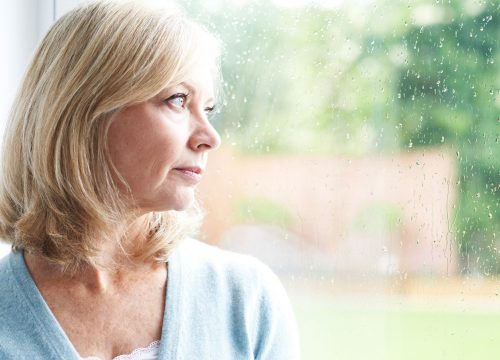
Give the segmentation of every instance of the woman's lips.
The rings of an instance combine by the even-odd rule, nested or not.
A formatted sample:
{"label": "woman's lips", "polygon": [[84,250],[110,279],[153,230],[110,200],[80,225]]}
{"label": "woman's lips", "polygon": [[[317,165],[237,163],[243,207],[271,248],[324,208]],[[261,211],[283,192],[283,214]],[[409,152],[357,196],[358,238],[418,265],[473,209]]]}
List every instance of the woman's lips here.
{"label": "woman's lips", "polygon": [[201,168],[197,167],[184,167],[180,168],[174,168],[173,171],[180,175],[185,179],[191,182],[196,184],[197,183],[201,180],[203,171]]}

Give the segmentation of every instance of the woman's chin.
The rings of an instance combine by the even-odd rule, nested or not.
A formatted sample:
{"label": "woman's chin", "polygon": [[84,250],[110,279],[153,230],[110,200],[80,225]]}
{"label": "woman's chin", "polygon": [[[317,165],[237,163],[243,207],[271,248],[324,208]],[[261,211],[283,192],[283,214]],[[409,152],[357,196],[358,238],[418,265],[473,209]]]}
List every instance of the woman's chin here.
{"label": "woman's chin", "polygon": [[193,204],[195,200],[195,193],[193,188],[186,188],[181,191],[177,191],[174,195],[170,194],[166,196],[152,196],[142,201],[136,201],[136,205],[141,211],[145,213],[150,212],[160,212],[173,210],[176,211],[183,211],[189,209]]}
{"label": "woman's chin", "polygon": [[166,204],[165,205],[163,211],[173,210],[178,211],[184,211],[188,209],[193,205],[194,201],[194,191],[190,191],[187,193],[180,194]]}

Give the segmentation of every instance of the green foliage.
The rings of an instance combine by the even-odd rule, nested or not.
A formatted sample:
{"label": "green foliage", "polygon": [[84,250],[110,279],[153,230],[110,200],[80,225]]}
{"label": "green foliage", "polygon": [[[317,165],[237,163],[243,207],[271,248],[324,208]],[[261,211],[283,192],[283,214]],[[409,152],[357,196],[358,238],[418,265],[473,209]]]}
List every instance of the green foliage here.
{"label": "green foliage", "polygon": [[496,15],[500,6],[488,1],[482,12],[475,16],[464,16],[458,3],[452,8],[457,16],[449,23],[411,29],[402,40],[409,52],[411,60],[407,66],[400,70],[400,99],[402,131],[400,136],[402,149],[409,143],[422,147],[445,143],[456,150],[458,163],[459,183],[459,193],[456,228],[465,270],[486,274],[500,272],[500,255],[497,237],[500,233],[500,149],[498,145],[499,127],[499,117],[498,90],[500,75],[498,64],[498,48],[500,36],[500,21]]}
{"label": "green foliage", "polygon": [[261,198],[253,197],[251,198],[242,198],[237,201],[233,212],[236,218],[235,220],[240,223],[274,224],[286,227],[290,226],[294,221],[293,216],[286,207],[267,198]]}
{"label": "green foliage", "polygon": [[453,0],[445,2],[421,0],[411,2],[382,0],[371,3],[345,2],[338,9],[313,6],[298,8],[280,8],[267,1],[250,1],[238,6],[224,0],[217,6],[208,7],[202,0],[190,0],[185,3],[188,10],[219,35],[225,45],[223,63],[225,106],[216,123],[225,142],[246,153],[319,153],[361,155],[384,152],[392,153],[439,145],[450,148],[457,154],[459,195],[453,223],[458,238],[465,272],[500,273],[500,148],[499,144],[500,106],[500,83],[498,42],[500,38],[499,3],[494,1]]}
{"label": "green foliage", "polygon": [[356,229],[370,232],[391,232],[398,229],[403,215],[401,209],[394,204],[383,202],[372,202],[363,208],[355,217],[353,224]]}

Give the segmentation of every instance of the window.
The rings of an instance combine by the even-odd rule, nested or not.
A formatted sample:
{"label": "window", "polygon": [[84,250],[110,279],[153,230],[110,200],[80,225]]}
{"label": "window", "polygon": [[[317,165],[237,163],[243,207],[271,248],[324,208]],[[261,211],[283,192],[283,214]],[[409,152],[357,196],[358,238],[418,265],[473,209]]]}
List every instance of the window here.
{"label": "window", "polygon": [[491,2],[475,0],[398,2],[379,0],[339,1],[228,1],[213,2],[190,1],[187,9],[221,37],[226,47],[223,61],[225,104],[215,123],[223,136],[223,148],[210,156],[209,177],[200,192],[207,211],[205,233],[209,242],[259,257],[282,276],[295,306],[301,331],[303,359],[464,359],[493,358],[500,355],[499,339],[494,325],[500,321],[498,274],[500,270],[499,215],[500,153],[498,143],[500,95],[498,88],[498,7]]}

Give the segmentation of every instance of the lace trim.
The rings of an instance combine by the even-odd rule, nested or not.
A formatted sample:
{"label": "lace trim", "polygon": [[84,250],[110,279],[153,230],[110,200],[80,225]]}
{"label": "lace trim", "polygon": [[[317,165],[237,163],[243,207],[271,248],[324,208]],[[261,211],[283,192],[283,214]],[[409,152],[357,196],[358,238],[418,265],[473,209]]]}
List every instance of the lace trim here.
{"label": "lace trim", "polygon": [[[141,358],[137,358],[137,356],[144,355],[152,355],[156,353],[156,350],[158,350],[160,345],[160,341],[158,340],[151,343],[151,344],[146,347],[142,348],[138,348],[129,354],[120,355],[116,357],[113,358],[113,360],[138,360]],[[91,357],[82,358],[82,360],[102,360],[98,357],[91,356]]]}

